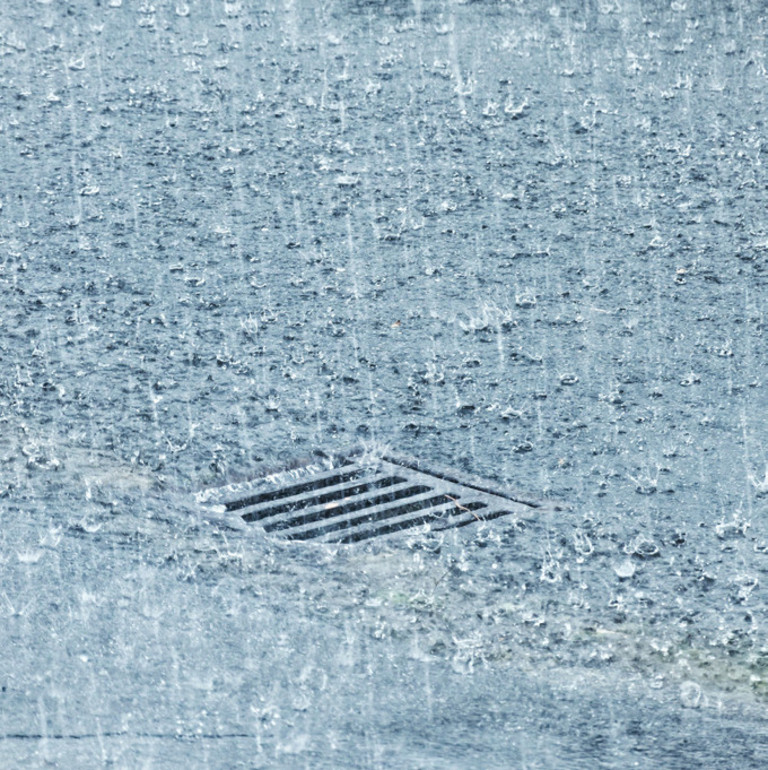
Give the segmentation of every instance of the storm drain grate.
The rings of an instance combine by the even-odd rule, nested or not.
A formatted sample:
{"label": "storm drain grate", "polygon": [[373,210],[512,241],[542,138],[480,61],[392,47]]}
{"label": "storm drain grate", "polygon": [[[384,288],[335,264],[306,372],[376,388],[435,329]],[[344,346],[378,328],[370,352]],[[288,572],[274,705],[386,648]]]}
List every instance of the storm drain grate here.
{"label": "storm drain grate", "polygon": [[228,514],[238,514],[247,522],[255,522],[268,533],[286,540],[341,543],[353,543],[425,525],[431,530],[455,528],[514,514],[530,515],[534,509],[543,508],[543,503],[520,499],[476,479],[459,478],[454,472],[426,468],[418,461],[388,456],[373,457],[360,453],[342,456],[320,456],[318,460],[299,467],[273,473],[251,481],[208,490],[198,495],[198,501],[218,508]]}

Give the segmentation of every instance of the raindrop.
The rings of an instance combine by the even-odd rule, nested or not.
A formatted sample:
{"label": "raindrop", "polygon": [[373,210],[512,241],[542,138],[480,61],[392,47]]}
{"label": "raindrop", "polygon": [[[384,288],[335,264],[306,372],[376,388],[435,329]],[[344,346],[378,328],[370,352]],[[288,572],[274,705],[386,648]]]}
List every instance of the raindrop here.
{"label": "raindrop", "polygon": [[723,522],[718,523],[715,527],[715,533],[720,540],[740,537],[744,535],[751,525],[750,522],[743,520],[736,513],[731,521]]}
{"label": "raindrop", "polygon": [[632,540],[624,549],[625,554],[636,556],[641,559],[645,559],[655,557],[659,555],[660,551],[657,545],[651,539],[646,536],[641,534]]}
{"label": "raindrop", "polygon": [[594,551],[594,547],[590,537],[582,530],[578,529],[573,533],[574,548],[579,555],[584,556],[591,555]]}
{"label": "raindrop", "polygon": [[691,372],[680,381],[680,385],[686,387],[696,384],[701,382],[700,376],[693,372]]}
{"label": "raindrop", "polygon": [[515,302],[516,306],[523,308],[532,308],[538,303],[535,294],[530,291],[524,291],[524,292],[516,294]]}
{"label": "raindrop", "polygon": [[40,561],[44,553],[44,551],[40,549],[31,549],[18,552],[17,553],[18,562],[25,564],[35,564]]}
{"label": "raindrop", "polygon": [[517,120],[523,117],[527,114],[528,104],[527,98],[520,103],[516,103],[510,99],[505,103],[504,110],[505,114],[509,116],[512,120]]}
{"label": "raindrop", "polygon": [[336,177],[335,182],[336,185],[343,188],[348,187],[354,187],[358,185],[359,181],[359,177],[355,175],[349,174],[343,174]]}

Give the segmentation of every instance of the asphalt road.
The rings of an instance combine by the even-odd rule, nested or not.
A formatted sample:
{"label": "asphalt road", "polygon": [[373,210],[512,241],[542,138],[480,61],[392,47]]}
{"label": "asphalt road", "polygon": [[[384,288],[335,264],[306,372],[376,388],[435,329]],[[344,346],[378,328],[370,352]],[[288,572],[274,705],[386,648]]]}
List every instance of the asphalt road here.
{"label": "asphalt road", "polygon": [[[467,2],[37,2],[6,0],[0,24],[0,577],[0,765],[78,767],[763,768],[768,760],[765,586],[768,561],[766,387],[766,17],[759,3]],[[436,536],[416,532],[346,549],[288,545],[206,514],[194,492],[308,455],[361,443],[449,464],[529,494],[562,502],[568,510]]]}

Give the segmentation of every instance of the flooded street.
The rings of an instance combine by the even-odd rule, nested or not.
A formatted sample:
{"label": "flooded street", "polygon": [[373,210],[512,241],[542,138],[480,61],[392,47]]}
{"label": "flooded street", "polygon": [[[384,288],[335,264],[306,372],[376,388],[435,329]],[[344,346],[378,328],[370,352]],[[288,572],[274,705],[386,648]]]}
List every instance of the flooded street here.
{"label": "flooded street", "polygon": [[[765,585],[768,580],[768,407],[766,343],[768,282],[766,13],[759,3],[421,1],[249,1],[6,0],[0,22],[0,578],[0,750],[9,767],[554,768],[763,768],[768,761]],[[437,533],[417,528],[350,546],[289,542],[200,505],[199,492],[353,445],[375,454],[402,453],[487,478],[496,486],[557,504],[544,510]]]}

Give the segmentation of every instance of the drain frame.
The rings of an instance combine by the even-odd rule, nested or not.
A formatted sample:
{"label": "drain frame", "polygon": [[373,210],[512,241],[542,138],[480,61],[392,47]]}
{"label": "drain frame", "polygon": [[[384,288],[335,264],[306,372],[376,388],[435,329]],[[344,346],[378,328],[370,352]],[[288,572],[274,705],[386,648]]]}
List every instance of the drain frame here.
{"label": "drain frame", "polygon": [[338,544],[353,544],[410,530],[433,532],[459,528],[508,516],[519,519],[563,508],[552,503],[525,498],[475,476],[448,468],[441,468],[414,458],[386,453],[375,454],[358,449],[331,455],[320,450],[304,463],[224,486],[206,489],[197,494],[197,502],[219,514],[239,516],[242,522],[259,525],[268,536],[291,542]]}

